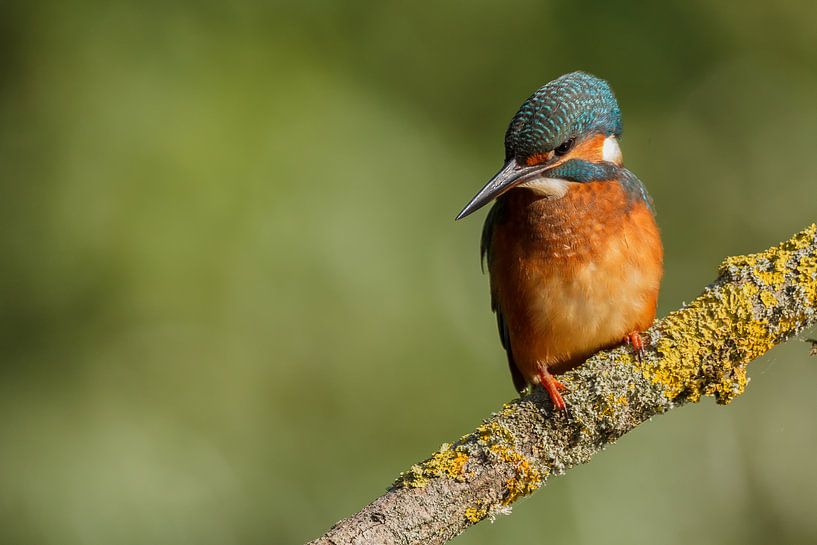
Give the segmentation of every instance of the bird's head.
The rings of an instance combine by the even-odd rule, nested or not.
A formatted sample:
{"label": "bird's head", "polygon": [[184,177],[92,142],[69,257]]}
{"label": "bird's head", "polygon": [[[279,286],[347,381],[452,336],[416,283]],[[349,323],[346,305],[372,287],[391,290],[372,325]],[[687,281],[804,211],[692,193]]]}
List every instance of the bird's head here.
{"label": "bird's head", "polygon": [[505,136],[505,165],[463,209],[456,219],[465,217],[512,188],[524,187],[550,197],[559,197],[565,194],[571,182],[586,182],[598,179],[609,179],[612,167],[621,166],[622,159],[617,140],[622,131],[620,110],[614,95],[607,82],[584,72],[574,72],[562,76],[544,85],[525,101],[510,123]]}

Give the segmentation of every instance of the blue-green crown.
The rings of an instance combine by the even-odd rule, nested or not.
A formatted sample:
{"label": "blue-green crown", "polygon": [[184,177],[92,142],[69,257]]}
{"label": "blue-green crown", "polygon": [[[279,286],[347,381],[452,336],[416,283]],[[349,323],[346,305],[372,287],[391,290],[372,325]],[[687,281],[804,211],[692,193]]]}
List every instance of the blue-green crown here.
{"label": "blue-green crown", "polygon": [[584,72],[574,72],[562,76],[544,85],[525,101],[510,123],[505,138],[506,160],[516,157],[525,158],[535,154],[550,151],[569,140],[588,133],[621,134],[622,126],[620,110],[612,90],[606,81]]}

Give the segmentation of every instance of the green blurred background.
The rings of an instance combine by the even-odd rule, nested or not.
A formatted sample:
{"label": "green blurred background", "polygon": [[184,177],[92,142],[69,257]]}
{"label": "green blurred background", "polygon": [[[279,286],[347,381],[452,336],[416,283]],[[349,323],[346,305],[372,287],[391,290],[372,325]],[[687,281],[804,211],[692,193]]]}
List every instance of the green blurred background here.
{"label": "green blurred background", "polygon": [[[662,314],[691,299],[711,280],[722,256],[765,248],[817,219],[815,136],[817,132],[817,4],[789,1],[713,5],[706,2],[330,2],[318,0],[287,4],[242,0],[231,2],[1,2],[0,10],[0,544],[295,544],[308,541],[379,494],[402,469],[467,431],[514,394],[489,310],[487,280],[479,271],[478,240],[483,212],[456,225],[451,218],[501,163],[504,127],[521,102],[538,86],[567,71],[586,69],[611,81],[624,112],[626,162],[646,183],[655,198],[666,245],[666,275],[660,306]],[[659,418],[514,508],[514,515],[470,529],[456,543],[799,544],[817,541],[817,425],[817,367],[796,339],[752,366],[749,391],[727,409],[705,402]]]}

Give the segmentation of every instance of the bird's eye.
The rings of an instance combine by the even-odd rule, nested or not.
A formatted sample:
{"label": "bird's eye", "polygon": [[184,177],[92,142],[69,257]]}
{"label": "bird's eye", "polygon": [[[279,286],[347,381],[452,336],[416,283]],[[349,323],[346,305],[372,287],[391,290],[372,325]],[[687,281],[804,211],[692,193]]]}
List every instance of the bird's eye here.
{"label": "bird's eye", "polygon": [[566,154],[572,147],[574,143],[575,139],[570,139],[560,145],[554,149],[555,156],[562,156]]}

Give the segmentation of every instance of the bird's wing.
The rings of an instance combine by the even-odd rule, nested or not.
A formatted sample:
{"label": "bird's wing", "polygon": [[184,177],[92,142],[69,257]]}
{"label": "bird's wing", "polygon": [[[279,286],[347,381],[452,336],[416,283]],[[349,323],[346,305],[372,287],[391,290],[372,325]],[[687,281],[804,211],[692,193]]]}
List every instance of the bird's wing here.
{"label": "bird's wing", "polygon": [[653,199],[649,194],[645,186],[637,176],[630,171],[622,168],[620,177],[619,178],[621,183],[632,199],[638,200],[642,200],[653,215],[655,216],[656,212]]}
{"label": "bird's wing", "polygon": [[[491,289],[491,307],[496,315],[498,331],[501,343],[506,352],[509,368],[515,388],[519,394],[527,387],[527,382],[517,367],[512,354],[510,338],[508,328],[498,303],[492,284]],[[491,249],[491,243],[494,223],[500,211],[501,203],[495,203],[486,217],[482,232],[480,249],[481,259],[481,263],[484,273],[484,264],[487,260],[490,269]]]}

